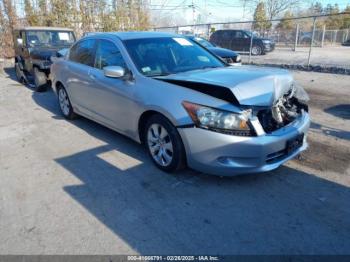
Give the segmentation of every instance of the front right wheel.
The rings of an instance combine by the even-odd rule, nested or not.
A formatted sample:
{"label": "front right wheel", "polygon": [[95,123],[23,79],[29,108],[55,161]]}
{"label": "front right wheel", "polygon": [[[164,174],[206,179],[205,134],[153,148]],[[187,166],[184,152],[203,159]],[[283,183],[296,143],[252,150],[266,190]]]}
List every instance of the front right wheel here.
{"label": "front right wheel", "polygon": [[181,169],[185,167],[186,163],[186,156],[184,147],[180,136],[176,129],[169,120],[161,115],[157,114],[150,117],[147,122],[144,132],[144,142],[150,156],[157,167],[164,171],[169,172],[173,172]]}

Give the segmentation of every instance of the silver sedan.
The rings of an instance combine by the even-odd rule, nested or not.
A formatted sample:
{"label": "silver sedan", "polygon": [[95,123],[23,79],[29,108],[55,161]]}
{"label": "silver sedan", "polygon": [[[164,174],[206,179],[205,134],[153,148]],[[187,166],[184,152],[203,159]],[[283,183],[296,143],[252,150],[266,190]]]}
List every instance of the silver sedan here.
{"label": "silver sedan", "polygon": [[227,64],[191,40],[178,35],[152,32],[126,32],[122,33],[98,33],[87,36],[75,43],[64,58],[57,59],[50,70],[53,88],[57,94],[60,107],[65,118],[72,119],[77,115],[82,115],[144,144],[155,165],[167,172],[175,171],[187,166],[206,173],[229,176],[239,174],[263,172],[275,169],[307,148],[306,136],[310,121],[307,106],[308,97],[303,88],[298,85],[287,71],[249,66],[232,67]]}

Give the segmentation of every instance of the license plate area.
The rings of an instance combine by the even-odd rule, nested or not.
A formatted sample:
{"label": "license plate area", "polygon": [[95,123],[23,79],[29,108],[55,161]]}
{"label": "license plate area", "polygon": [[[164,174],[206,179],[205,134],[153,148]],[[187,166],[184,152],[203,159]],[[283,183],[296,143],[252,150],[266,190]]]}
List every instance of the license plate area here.
{"label": "license plate area", "polygon": [[302,133],[293,138],[288,140],[286,144],[286,153],[288,154],[292,153],[302,146],[303,144],[304,138],[304,134]]}

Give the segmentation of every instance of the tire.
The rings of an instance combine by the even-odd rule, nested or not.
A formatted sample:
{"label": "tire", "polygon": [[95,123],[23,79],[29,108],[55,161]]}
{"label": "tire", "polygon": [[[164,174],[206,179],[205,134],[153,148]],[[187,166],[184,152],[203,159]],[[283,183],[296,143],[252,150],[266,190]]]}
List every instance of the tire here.
{"label": "tire", "polygon": [[19,82],[23,84],[25,81],[23,78],[21,70],[19,65],[17,61],[15,64],[15,69],[16,77],[18,81]]}
{"label": "tire", "polygon": [[62,86],[60,86],[57,90],[58,97],[58,101],[60,108],[61,111],[63,115],[66,119],[71,120],[75,119],[77,116],[75,112],[74,111],[67,93],[64,87]]}
{"label": "tire", "polygon": [[263,50],[261,46],[257,45],[255,45],[253,46],[251,51],[252,55],[261,55],[263,54]]}
{"label": "tire", "polygon": [[37,68],[35,66],[34,71],[34,79],[35,91],[38,92],[43,92],[47,90],[47,78],[45,73],[41,71]]}
{"label": "tire", "polygon": [[147,122],[144,131],[143,136],[143,140],[146,147],[147,151],[155,165],[160,169],[166,172],[174,172],[185,168],[186,164],[186,155],[182,140],[178,132],[168,119],[163,116],[159,114],[157,114],[150,117]]}

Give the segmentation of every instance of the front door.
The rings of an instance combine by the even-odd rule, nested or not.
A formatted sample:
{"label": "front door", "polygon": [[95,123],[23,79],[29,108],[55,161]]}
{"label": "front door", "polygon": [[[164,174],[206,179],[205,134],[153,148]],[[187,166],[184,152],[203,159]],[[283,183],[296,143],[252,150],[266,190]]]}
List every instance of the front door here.
{"label": "front door", "polygon": [[91,108],[98,118],[99,121],[105,123],[122,132],[127,133],[130,128],[133,121],[130,121],[137,105],[134,104],[133,97],[134,91],[135,89],[134,82],[128,81],[125,77],[117,78],[106,77],[104,74],[103,68],[109,66],[119,66],[127,70],[127,67],[121,53],[115,43],[109,40],[100,39],[97,44],[94,64],[94,68],[90,70],[89,77],[95,81],[93,85],[89,86],[89,93],[93,93],[93,98],[89,99],[90,103],[89,107]]}

